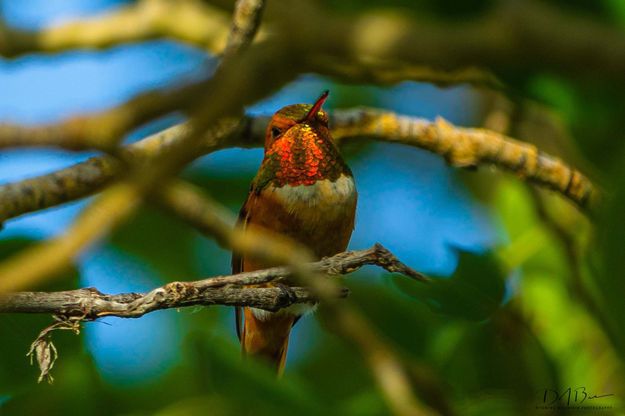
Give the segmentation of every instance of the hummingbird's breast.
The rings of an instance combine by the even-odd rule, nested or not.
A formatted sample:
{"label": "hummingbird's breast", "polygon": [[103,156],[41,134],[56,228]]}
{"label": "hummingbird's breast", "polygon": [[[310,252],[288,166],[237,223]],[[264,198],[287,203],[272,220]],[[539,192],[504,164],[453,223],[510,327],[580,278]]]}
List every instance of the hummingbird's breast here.
{"label": "hummingbird's breast", "polygon": [[346,248],[354,226],[357,195],[355,184],[352,176],[348,174],[341,174],[336,180],[320,179],[309,185],[288,185],[278,186],[271,183],[260,192],[256,207],[260,214],[256,217],[259,225],[272,230],[286,235],[309,247],[319,258],[332,255],[342,251]]}
{"label": "hummingbird's breast", "polygon": [[269,186],[266,192],[274,198],[282,205],[289,215],[294,215],[303,222],[317,228],[321,222],[333,222],[342,218],[355,209],[357,195],[354,181],[352,176],[341,174],[337,180],[327,179],[316,180],[312,185],[285,185],[280,187]]}
{"label": "hummingbird's breast", "polygon": [[[346,249],[354,227],[357,194],[353,177],[348,174],[341,174],[336,180],[324,179],[318,180],[310,185],[269,185],[260,192],[254,208],[257,215],[250,218],[252,223],[285,235],[307,246],[319,258],[334,255]],[[277,312],[299,316],[314,310],[315,304],[296,304]],[[267,319],[273,314],[262,310],[252,309],[258,319]]]}

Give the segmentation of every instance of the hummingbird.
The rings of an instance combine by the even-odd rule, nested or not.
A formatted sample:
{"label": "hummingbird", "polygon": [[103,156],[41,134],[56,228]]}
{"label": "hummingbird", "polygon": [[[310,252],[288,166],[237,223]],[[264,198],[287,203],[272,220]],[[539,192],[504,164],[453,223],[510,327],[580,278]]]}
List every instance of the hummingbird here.
{"label": "hummingbird", "polygon": [[[257,174],[252,182],[248,196],[239,214],[239,224],[244,228],[251,225],[284,235],[306,246],[319,259],[345,251],[354,228],[357,199],[357,193],[352,173],[341,156],[332,138],[328,124],[328,114],[321,108],[330,93],[325,90],[314,104],[297,104],[285,106],[274,114],[266,130],[263,159]],[[314,311],[316,304],[295,304],[275,312],[247,307],[236,307],[236,328],[243,354],[259,358],[269,364],[279,375],[283,374],[291,329],[303,315]],[[234,274],[278,265],[262,264],[233,252],[232,269]]]}

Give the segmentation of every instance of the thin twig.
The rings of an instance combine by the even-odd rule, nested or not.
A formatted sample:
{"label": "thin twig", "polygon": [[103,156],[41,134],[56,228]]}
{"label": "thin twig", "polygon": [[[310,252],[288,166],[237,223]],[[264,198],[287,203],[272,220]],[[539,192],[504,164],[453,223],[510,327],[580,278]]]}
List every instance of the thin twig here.
{"label": "thin twig", "polygon": [[227,59],[231,56],[243,50],[249,46],[253,40],[259,28],[265,4],[265,0],[236,0],[235,7],[229,34],[226,46],[222,55],[222,59]]}
{"label": "thin twig", "polygon": [[80,332],[80,324],[84,317],[68,317],[53,315],[55,322],[42,330],[31,346],[27,354],[31,361],[31,366],[33,363],[33,359],[36,359],[40,372],[38,382],[46,381],[51,384],[55,380],[52,376],[51,371],[58,357],[58,351],[52,340],[52,332],[58,330],[69,330],[78,335]]}

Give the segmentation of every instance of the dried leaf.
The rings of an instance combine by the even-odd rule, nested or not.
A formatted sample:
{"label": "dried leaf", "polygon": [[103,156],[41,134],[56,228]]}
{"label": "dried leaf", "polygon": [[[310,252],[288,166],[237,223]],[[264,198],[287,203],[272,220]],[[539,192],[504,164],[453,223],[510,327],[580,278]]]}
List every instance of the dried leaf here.
{"label": "dried leaf", "polygon": [[36,359],[40,370],[40,374],[38,380],[38,384],[44,380],[51,384],[54,380],[51,374],[51,371],[58,357],[58,351],[52,341],[51,333],[55,330],[60,329],[71,330],[76,334],[80,334],[80,323],[84,317],[66,317],[54,315],[53,317],[57,322],[43,329],[35,340],[31,345],[27,355],[30,359],[31,366],[33,363],[33,359]]}

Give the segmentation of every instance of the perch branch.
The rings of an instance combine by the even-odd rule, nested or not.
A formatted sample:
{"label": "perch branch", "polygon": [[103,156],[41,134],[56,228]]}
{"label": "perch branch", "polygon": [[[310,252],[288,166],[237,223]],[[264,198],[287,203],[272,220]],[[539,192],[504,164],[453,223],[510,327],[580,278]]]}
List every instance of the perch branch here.
{"label": "perch branch", "polygon": [[[115,316],[129,318],[135,318],[156,310],[202,305],[250,306],[272,311],[297,303],[310,302],[316,300],[306,288],[293,288],[293,294],[278,288],[250,288],[246,286],[272,282],[275,283],[287,280],[291,274],[290,267],[276,267],[267,269],[227,276],[219,276],[191,282],[172,282],[144,294],[130,293],[106,295],[93,288],[56,292],[19,292],[0,295],[0,313],[44,313],[65,316],[82,317],[86,319],[95,319],[102,316]],[[335,276],[351,273],[366,265],[376,265],[392,272],[401,273],[409,277],[424,281],[428,280],[398,260],[394,255],[378,243],[370,249],[341,253],[311,264],[310,269],[315,272]],[[335,294],[343,296],[347,293],[342,290]]]}
{"label": "perch branch", "polygon": [[[138,318],[152,311],[200,305],[204,306],[215,305],[256,307],[273,312],[296,303],[303,303],[316,301],[307,289],[299,287],[288,288],[293,292],[278,288],[212,287],[203,283],[204,281],[196,282],[173,282],[146,293],[125,293],[113,295],[104,294],[93,288],[54,292],[19,292],[0,296],[0,313],[40,313],[71,317],[79,317],[85,320],[93,320],[105,316],[113,316],[125,318]],[[336,294],[344,296],[348,292]]]}

